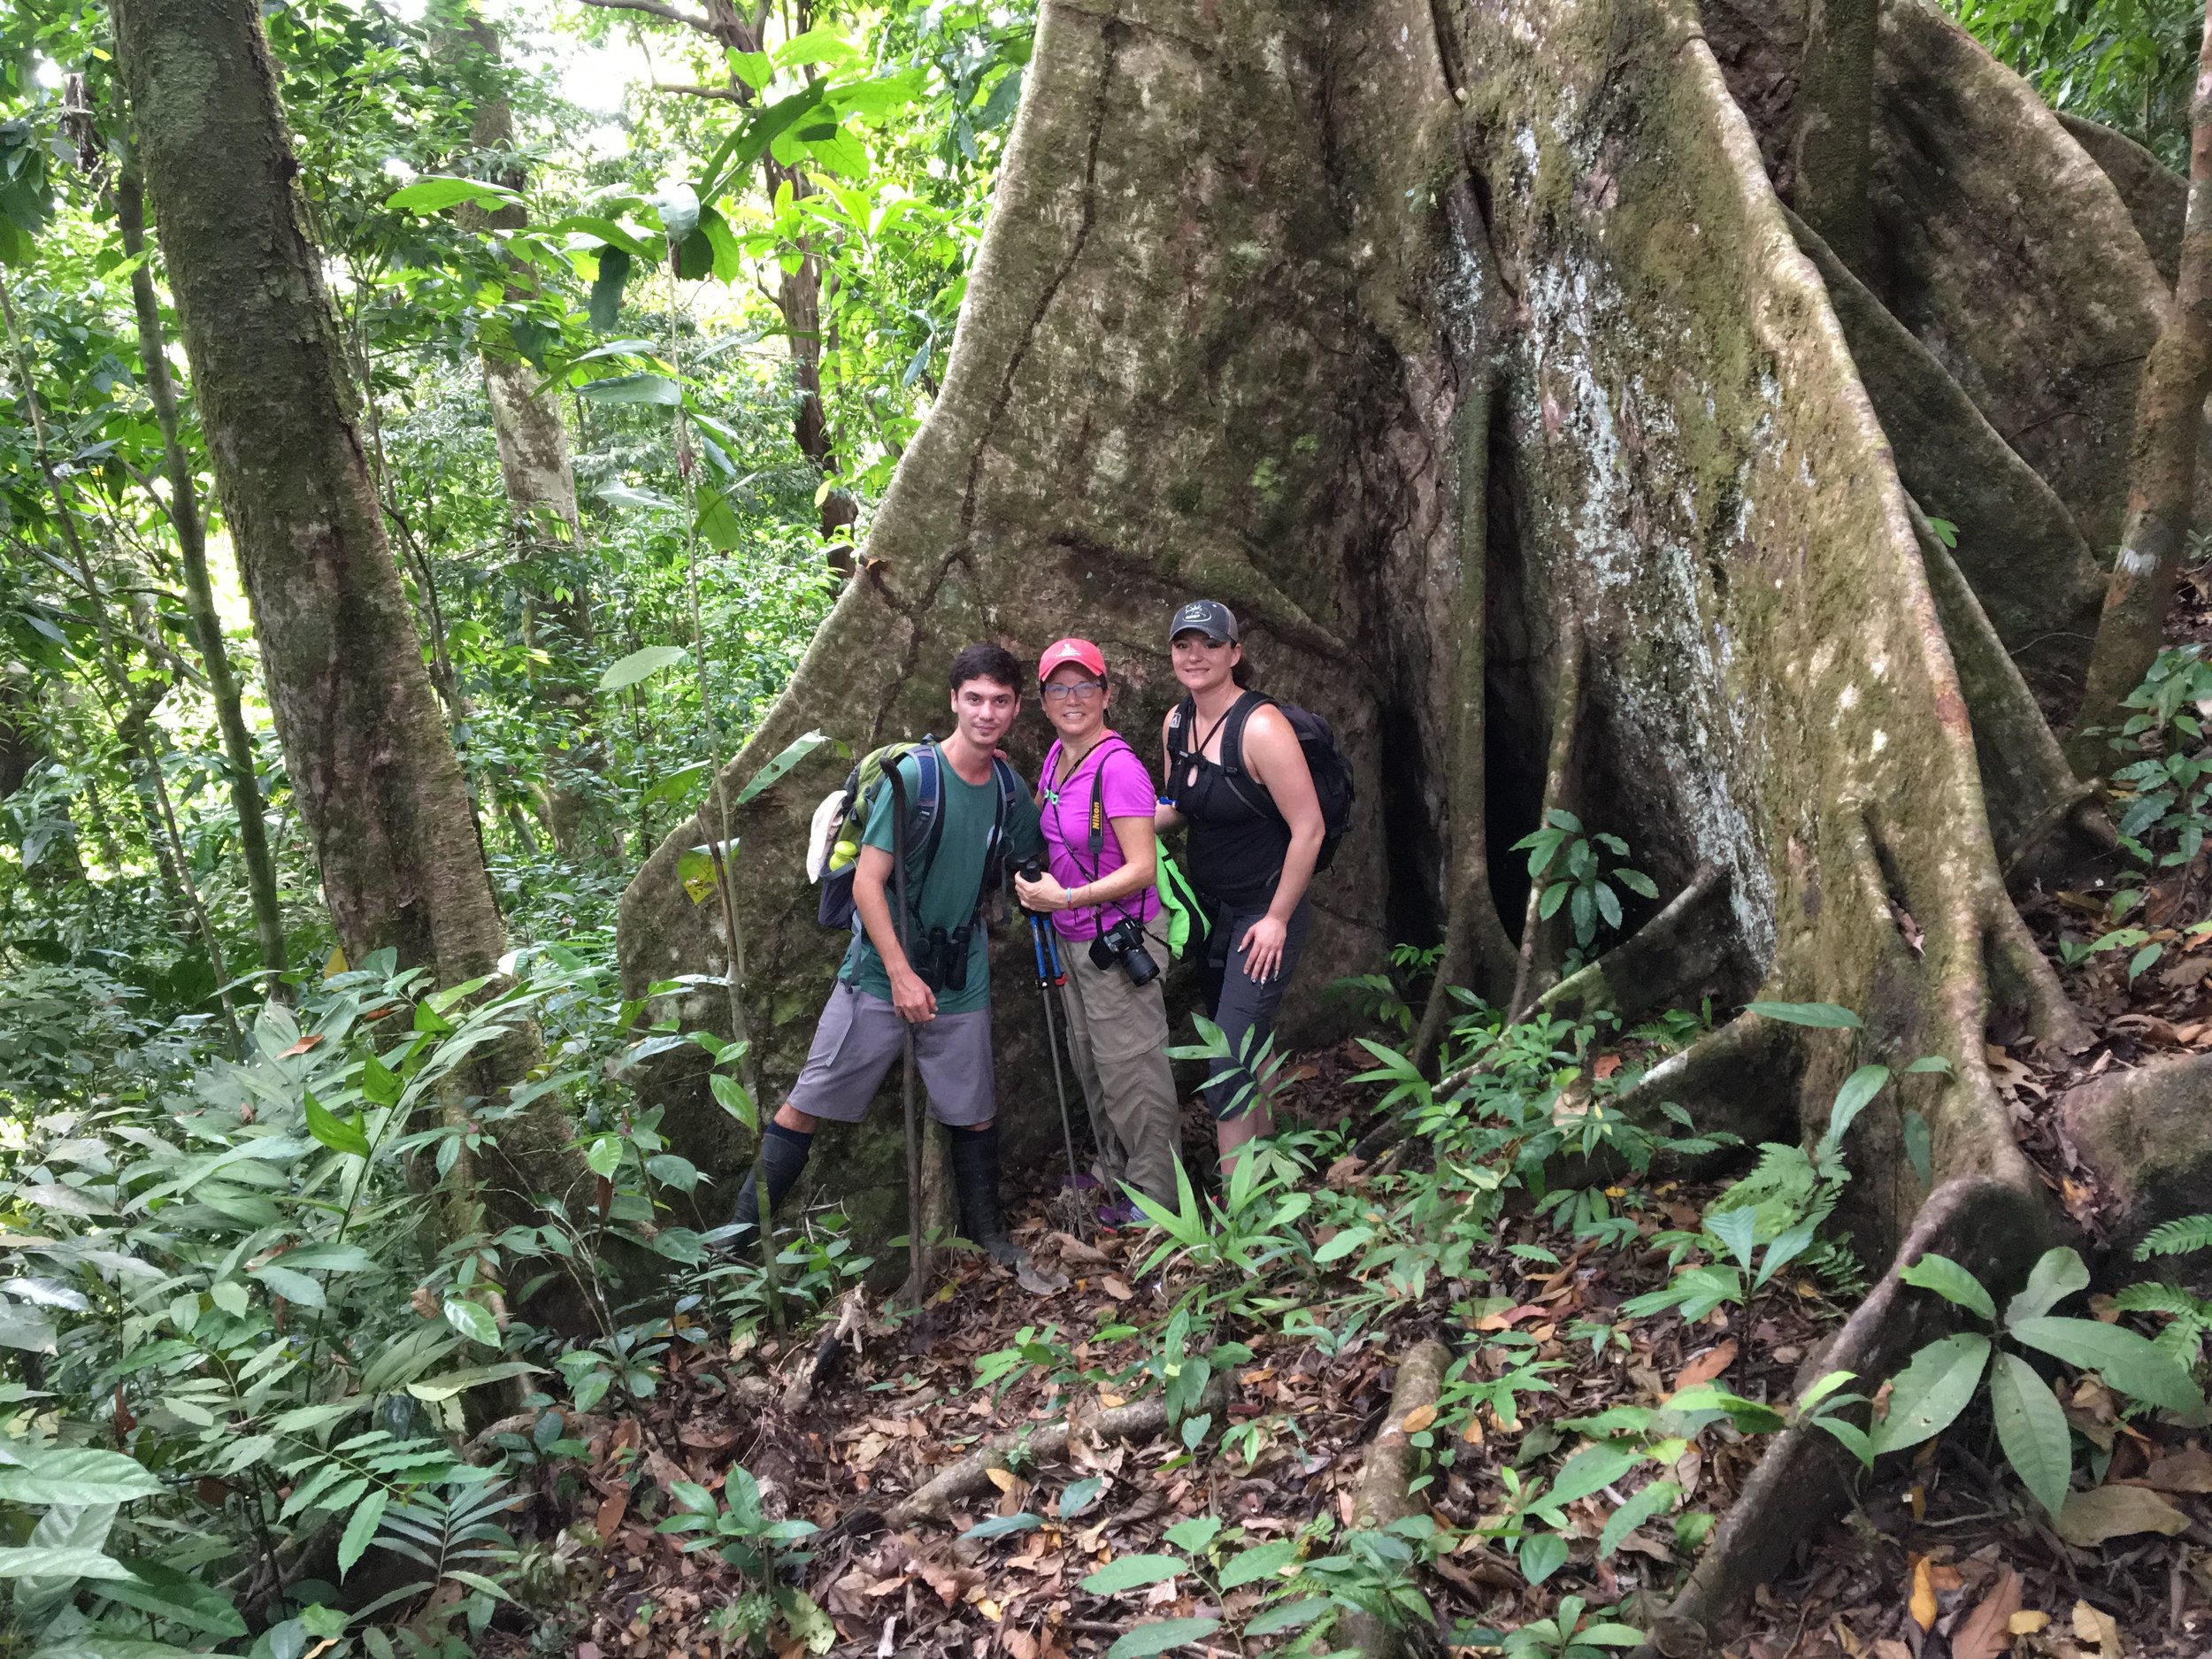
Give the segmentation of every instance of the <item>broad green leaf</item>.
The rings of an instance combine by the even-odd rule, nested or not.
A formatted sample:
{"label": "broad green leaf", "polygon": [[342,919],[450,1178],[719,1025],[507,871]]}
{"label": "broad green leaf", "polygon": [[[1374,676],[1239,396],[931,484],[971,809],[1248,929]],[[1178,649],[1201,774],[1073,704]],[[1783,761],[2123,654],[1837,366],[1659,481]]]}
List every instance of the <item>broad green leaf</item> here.
{"label": "broad green leaf", "polygon": [[1828,1002],[1786,1002],[1760,1001],[1747,1003],[1747,1010],[1781,1022],[1811,1027],[1835,1029],[1858,1029],[1863,1025],[1858,1016],[1847,1009]]}
{"label": "broad green leaf", "polygon": [[1975,1333],[1961,1333],[1931,1343],[1920,1349],[1892,1383],[1888,1415],[1873,1431],[1870,1440],[1877,1454],[1906,1448],[1929,1440],[1954,1422],[1971,1399],[1992,1350],[1989,1339]]}
{"label": "broad green leaf", "polygon": [[1832,1108],[1829,1125],[1823,1138],[1832,1148],[1839,1147],[1850,1125],[1888,1081],[1890,1075],[1887,1066],[1869,1064],[1856,1069],[1839,1088]]}
{"label": "broad green leaf", "polygon": [[2015,1339],[2078,1367],[2096,1370],[2111,1386],[2136,1400],[2168,1409],[2189,1413],[2202,1409],[2206,1402],[2185,1366],[2135,1332],[2091,1320],[2044,1316],[2024,1318],[2008,1327]]}
{"label": "broad green leaf", "polygon": [[611,1179],[620,1165],[624,1146],[619,1136],[612,1133],[603,1133],[594,1136],[585,1148],[585,1162],[593,1173],[603,1179]]}
{"label": "broad green leaf", "polygon": [[1088,1575],[1081,1582],[1082,1588],[1092,1594],[1105,1595],[1156,1584],[1189,1570],[1188,1565],[1181,1557],[1162,1554],[1141,1554],[1121,1556]]}
{"label": "broad green leaf", "polygon": [[262,1281],[272,1293],[301,1306],[319,1309],[326,1305],[326,1298],[321,1286],[316,1279],[286,1266],[273,1263],[248,1269],[249,1275]]}
{"label": "broad green leaf", "polygon": [[1531,1586],[1540,1585],[1567,1563],[1570,1553],[1567,1542],[1554,1532],[1531,1532],[1522,1540],[1518,1554],[1522,1573]]}
{"label": "broad green leaf", "polygon": [[2047,1511],[2055,1518],[2065,1500],[2071,1472],[2071,1436],[2062,1406],[2032,1365],[2015,1354],[1999,1353],[1990,1380],[1991,1404],[1999,1440],[2008,1463]]}
{"label": "broad green leaf", "polygon": [[365,1159],[371,1156],[371,1145],[362,1130],[356,1125],[341,1120],[321,1105],[311,1092],[303,1092],[303,1101],[306,1126],[316,1140],[333,1150]]}
{"label": "broad green leaf", "polygon": [[24,1463],[0,1467],[0,1500],[35,1505],[73,1505],[119,1504],[161,1494],[167,1488],[136,1460],[122,1453],[89,1448],[31,1448],[19,1443],[13,1449]]}
{"label": "broad green leaf", "polygon": [[819,729],[810,731],[795,739],[757,772],[740,791],[733,804],[742,807],[778,781],[796,765],[823,746],[833,741]]}
{"label": "broad green leaf", "polygon": [[1629,1625],[1614,1622],[1604,1622],[1584,1626],[1573,1633],[1572,1640],[1575,1645],[1616,1647],[1636,1647],[1646,1640],[1645,1633]]}
{"label": "broad green leaf", "polygon": [[1563,1506],[1602,1489],[1647,1460],[1647,1453],[1617,1445],[1601,1443],[1583,1448],[1561,1466],[1544,1498],[1545,1506]]}
{"label": "broad green leaf", "polygon": [[113,1580],[104,1586],[99,1594],[116,1602],[173,1621],[215,1637],[234,1639],[248,1635],[248,1626],[227,1595],[185,1572],[163,1563],[128,1556],[123,1562],[138,1581]]}
{"label": "broad green leaf", "polygon": [[1228,1561],[1222,1569],[1219,1580],[1220,1587],[1226,1590],[1277,1576],[1296,1558],[1297,1546],[1295,1540],[1279,1540],[1246,1550]]}
{"label": "broad green leaf", "polygon": [[576,388],[579,396],[598,402],[619,404],[646,404],[673,407],[681,401],[681,392],[676,382],[662,375],[643,373],[591,380]]}
{"label": "broad green leaf", "polygon": [[517,191],[482,180],[447,175],[427,175],[403,188],[386,199],[388,206],[399,211],[426,214],[438,212],[465,202],[493,210],[522,199]]}
{"label": "broad green leaf", "polygon": [[349,1517],[338,1546],[336,1559],[342,1581],[366,1549],[375,1535],[389,1501],[389,1488],[379,1487],[371,1492]]}
{"label": "broad green leaf", "polygon": [[114,1581],[130,1578],[130,1570],[119,1561],[99,1550],[73,1548],[0,1548],[0,1578],[56,1578]]}
{"label": "broad green leaf", "polygon": [[1308,1597],[1268,1609],[1252,1619],[1244,1629],[1248,1637],[1263,1637],[1302,1627],[1313,1623],[1332,1605],[1325,1597]]}
{"label": "broad green leaf", "polygon": [[474,1367],[407,1384],[406,1393],[432,1404],[451,1398],[460,1394],[517,1376],[541,1372],[545,1369],[523,1360],[511,1360],[479,1367]]}
{"label": "broad green leaf", "polygon": [[1212,1515],[1201,1515],[1186,1519],[1168,1528],[1164,1535],[1167,1542],[1194,1556],[1204,1551],[1220,1532],[1223,1524],[1219,1517]]}
{"label": "broad green leaf", "polygon": [[489,1310],[474,1301],[460,1297],[449,1297],[443,1303],[444,1317],[453,1328],[481,1345],[496,1348],[501,1341],[496,1320]]}
{"label": "broad green leaf", "polygon": [[1082,1513],[1094,1504],[1103,1491],[1105,1482],[1101,1477],[1088,1477],[1070,1484],[1061,1494],[1057,1506],[1057,1513],[1061,1519],[1070,1519]]}
{"label": "broad green leaf", "polygon": [[1931,1128],[1926,1119],[1917,1110],[1907,1109],[1902,1114],[1902,1141],[1908,1160],[1923,1189],[1932,1187],[1933,1172]]}
{"label": "broad green leaf", "polygon": [[2078,1252],[2068,1247],[2059,1247],[2045,1253],[2037,1262],[2024,1289],[2010,1300],[2006,1309],[2005,1322],[2008,1328],[2024,1319],[2045,1316],[2059,1302],[2089,1286],[2092,1278]]}
{"label": "broad green leaf", "polygon": [[689,657],[687,649],[670,645],[655,645],[642,648],[626,656],[609,666],[601,675],[598,688],[603,691],[621,690]]}
{"label": "broad green leaf", "polygon": [[1107,1649],[1107,1659],[1144,1659],[1202,1640],[1220,1628],[1220,1619],[1210,1617],[1186,1617],[1139,1624],[1122,1635]]}
{"label": "broad green leaf", "polygon": [[1041,1517],[1027,1511],[1010,1516],[991,1517],[959,1535],[962,1541],[980,1541],[1016,1532],[1035,1530],[1042,1525]]}
{"label": "broad green leaf", "polygon": [[1928,1251],[1916,1263],[1899,1269],[1900,1279],[1909,1284],[1932,1291],[1985,1318],[1994,1320],[1995,1306],[1986,1289],[1962,1265],[1944,1255]]}
{"label": "broad green leaf", "polygon": [[573,232],[584,234],[635,257],[649,259],[656,256],[649,244],[619,224],[600,216],[581,213],[566,215],[547,226],[544,234],[551,236]]}
{"label": "broad green leaf", "polygon": [[1721,1241],[1747,1271],[1753,1263],[1759,1215],[1755,1207],[1746,1207],[1706,1217],[1705,1229]]}
{"label": "broad green leaf", "polygon": [[1368,1243],[1373,1236],[1373,1228],[1363,1225],[1340,1229],[1314,1252],[1313,1261],[1317,1264],[1326,1264],[1340,1259]]}
{"label": "broad green leaf", "polygon": [[1674,1504],[1680,1496],[1680,1487],[1672,1480],[1655,1480],[1632,1495],[1607,1520],[1598,1540],[1598,1558],[1608,1558],[1634,1530],[1646,1520]]}

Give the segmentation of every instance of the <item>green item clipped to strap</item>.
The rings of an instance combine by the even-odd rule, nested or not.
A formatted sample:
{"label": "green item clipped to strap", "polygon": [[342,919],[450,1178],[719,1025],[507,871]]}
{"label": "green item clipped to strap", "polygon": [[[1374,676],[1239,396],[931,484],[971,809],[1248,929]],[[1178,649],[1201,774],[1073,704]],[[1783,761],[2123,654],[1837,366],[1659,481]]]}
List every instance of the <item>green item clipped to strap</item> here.
{"label": "green item clipped to strap", "polygon": [[1204,930],[1202,911],[1194,888],[1164,844],[1156,843],[1156,887],[1162,907],[1162,918],[1171,959],[1181,959],[1195,925],[1202,934]]}

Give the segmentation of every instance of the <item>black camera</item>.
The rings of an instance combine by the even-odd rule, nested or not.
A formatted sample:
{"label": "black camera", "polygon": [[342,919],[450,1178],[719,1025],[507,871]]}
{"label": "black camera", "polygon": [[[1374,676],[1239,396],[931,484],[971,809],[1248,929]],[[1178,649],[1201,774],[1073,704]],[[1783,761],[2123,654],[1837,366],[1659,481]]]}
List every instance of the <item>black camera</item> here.
{"label": "black camera", "polygon": [[1160,970],[1146,948],[1143,928],[1134,918],[1125,917],[1094,940],[1088,950],[1093,965],[1105,971],[1118,964],[1133,985],[1144,986],[1157,977]]}

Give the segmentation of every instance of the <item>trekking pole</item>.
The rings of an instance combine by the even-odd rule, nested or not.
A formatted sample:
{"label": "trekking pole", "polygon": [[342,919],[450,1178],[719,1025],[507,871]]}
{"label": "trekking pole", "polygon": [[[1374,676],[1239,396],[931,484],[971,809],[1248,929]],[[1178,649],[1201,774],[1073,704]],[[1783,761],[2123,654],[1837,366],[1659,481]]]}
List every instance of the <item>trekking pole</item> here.
{"label": "trekking pole", "polygon": [[[1043,914],[1025,910],[1032,932],[1033,951],[1063,1128],[1068,1164],[1068,1196],[1063,1220],[1071,1223],[1069,1231],[1079,1231],[1084,1208],[1079,1191],[1079,1175],[1052,1003],[1052,990],[1056,985],[1064,992],[1064,982],[1052,924]],[[1020,871],[1025,879],[1035,880],[1041,873],[1041,868],[1033,864]]]}
{"label": "trekking pole", "polygon": [[[922,1170],[915,1094],[917,1059],[912,1023],[902,1018],[902,1087],[906,1151],[909,1219],[910,1288],[913,1308],[918,1312],[925,1302],[926,1269],[923,1245],[924,1215]],[[892,849],[895,902],[894,929],[902,950],[908,950],[908,898],[905,848],[906,805],[902,781],[895,763],[886,769],[893,788]]]}

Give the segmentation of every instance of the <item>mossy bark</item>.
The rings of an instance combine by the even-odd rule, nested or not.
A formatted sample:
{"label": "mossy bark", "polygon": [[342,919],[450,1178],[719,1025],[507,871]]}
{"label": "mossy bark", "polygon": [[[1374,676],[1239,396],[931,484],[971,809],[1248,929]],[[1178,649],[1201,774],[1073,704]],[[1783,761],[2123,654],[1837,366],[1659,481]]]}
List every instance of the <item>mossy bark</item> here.
{"label": "mossy bark", "polygon": [[[402,965],[428,964],[447,985],[495,972],[504,942],[458,765],[428,677],[371,482],[316,250],[306,237],[292,182],[296,172],[258,13],[250,0],[124,0],[114,11],[119,51],[206,439],[262,649],[265,685],[296,801],[315,841],[326,901],[351,960],[389,947]],[[497,1154],[482,1173],[496,1215],[526,1217],[532,1192],[566,1192],[580,1174],[560,1114],[544,1097],[499,1127]],[[536,1061],[535,1034],[488,1050],[467,1086],[477,1097],[495,1101]]]}
{"label": "mossy bark", "polygon": [[2126,517],[2089,664],[2071,754],[2078,769],[2101,772],[2111,760],[2101,730],[2122,723],[2126,698],[2145,678],[2162,645],[2176,584],[2187,549],[2208,395],[2212,395],[2212,12],[2207,12],[2193,122],[2190,190],[2179,252],[2173,305],[2141,375],[2130,459]]}

